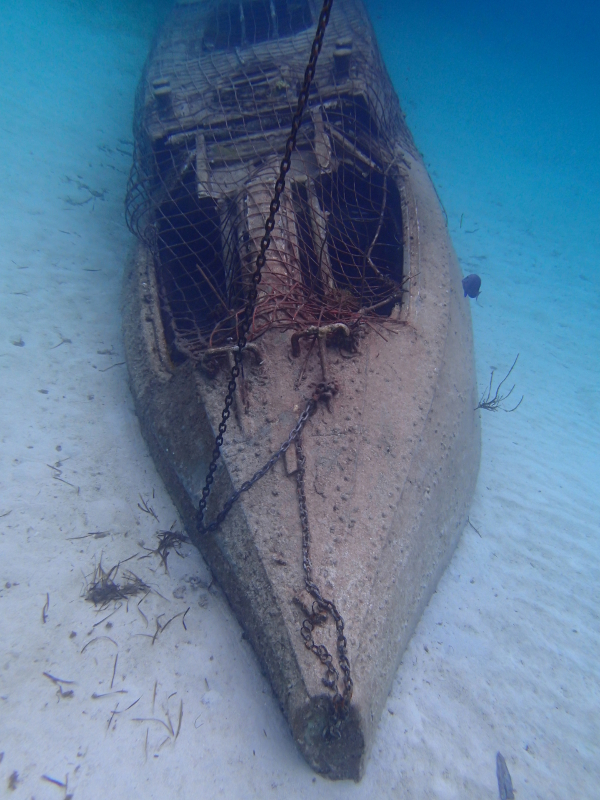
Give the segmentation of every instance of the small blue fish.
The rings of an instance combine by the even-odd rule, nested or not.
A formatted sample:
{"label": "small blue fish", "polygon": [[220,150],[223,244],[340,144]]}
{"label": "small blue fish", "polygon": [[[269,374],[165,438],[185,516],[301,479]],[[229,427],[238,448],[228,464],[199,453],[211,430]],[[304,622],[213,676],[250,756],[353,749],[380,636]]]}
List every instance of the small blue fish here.
{"label": "small blue fish", "polygon": [[462,279],[462,284],[464,292],[464,297],[469,297],[476,300],[480,293],[481,279],[477,274],[471,274]]}

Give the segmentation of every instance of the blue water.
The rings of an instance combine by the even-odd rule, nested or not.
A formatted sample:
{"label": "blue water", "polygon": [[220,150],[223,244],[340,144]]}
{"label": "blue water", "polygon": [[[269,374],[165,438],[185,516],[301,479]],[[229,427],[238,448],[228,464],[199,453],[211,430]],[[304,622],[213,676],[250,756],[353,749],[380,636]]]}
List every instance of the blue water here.
{"label": "blue water", "polygon": [[[77,705],[109,684],[114,654],[81,654],[67,634],[73,628],[81,638],[95,622],[79,618],[81,574],[110,540],[75,545],[67,538],[101,530],[127,531],[132,543],[154,531],[136,504],[142,491],[168,528],[174,513],[141,441],[126,383],[120,336],[120,281],[131,240],[122,220],[135,87],[153,34],[169,3],[26,0],[1,4],[0,183],[0,383],[3,397],[0,455],[0,747],[0,796],[60,797],[59,787],[40,777],[68,775],[76,797],[159,797],[496,798],[496,750],[503,752],[519,798],[598,798],[600,782],[599,667],[600,491],[600,7],[592,2],[368,2],[383,54],[411,128],[447,213],[452,239],[464,273],[478,272],[483,293],[472,309],[480,389],[494,367],[501,376],[520,355],[512,377],[523,403],[514,414],[482,413],[483,451],[479,484],[468,529],[409,646],[384,714],[366,777],[360,785],[333,785],[312,775],[297,753],[275,703],[222,598],[213,599],[181,649],[176,644],[127,663],[127,687],[149,716],[153,682],[159,679],[165,697],[176,686],[189,709],[205,691],[198,709],[185,713],[181,737],[148,759],[141,729],[132,721],[106,726],[112,706]],[[78,678],[73,701],[58,698],[43,672]],[[42,625],[39,614],[48,591],[54,616]]]}

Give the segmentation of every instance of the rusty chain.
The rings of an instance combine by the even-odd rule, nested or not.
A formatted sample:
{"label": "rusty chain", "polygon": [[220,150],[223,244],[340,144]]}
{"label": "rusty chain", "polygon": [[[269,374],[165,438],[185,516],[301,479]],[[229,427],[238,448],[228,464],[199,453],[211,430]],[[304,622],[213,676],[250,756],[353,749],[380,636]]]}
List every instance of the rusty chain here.
{"label": "rusty chain", "polygon": [[231,494],[213,521],[203,528],[203,533],[208,534],[216,530],[225,519],[240,496],[251,489],[260,479],[266,475],[287,451],[293,443],[297,442],[306,423],[315,410],[321,398],[327,401],[337,393],[337,386],[333,384],[319,383],[305,408],[299,417],[296,424],[280,447],[254,475]]}
{"label": "rusty chain", "polygon": [[[327,673],[321,682],[333,692],[333,719],[323,732],[326,739],[339,738],[341,725],[347,714],[353,690],[343,619],[334,602],[323,597],[312,576],[312,566],[310,556],[310,530],[304,484],[305,466],[306,462],[301,443],[301,433],[309,418],[314,412],[321,397],[331,397],[338,389],[332,384],[319,384],[287,439],[260,469],[231,494],[221,510],[210,524],[205,525],[204,520],[207,504],[221,452],[237,384],[242,368],[243,352],[246,347],[266,256],[285,184],[303,115],[331,11],[333,0],[324,0],[292,123],[271,202],[264,235],[261,240],[247,301],[241,318],[237,347],[233,353],[234,360],[215,444],[198,508],[198,533],[204,535],[213,532],[224,520],[239,497],[269,472],[294,442],[298,457],[297,492],[302,533],[303,566],[306,589],[313,599],[312,613],[302,622],[301,635],[306,647],[311,650],[325,667]],[[333,662],[333,657],[324,645],[315,643],[313,630],[327,615],[331,616],[336,626],[338,663],[343,675],[343,689],[338,689],[339,674]]]}
{"label": "rusty chain", "polygon": [[315,74],[318,57],[320,53],[326,28],[329,21],[333,0],[324,0],[304,77],[303,84],[298,96],[297,107],[292,119],[291,130],[286,143],[285,152],[281,162],[279,175],[275,183],[273,197],[270,204],[270,212],[265,224],[265,233],[261,240],[247,301],[240,322],[237,349],[233,351],[234,362],[228,384],[228,389],[211,459],[198,508],[198,530],[201,536],[207,532],[204,523],[204,516],[218,463],[233,402],[238,378],[242,369],[243,350],[246,346],[258,293],[258,286],[261,280],[262,270],[266,262],[266,253],[270,245],[271,234],[275,226],[275,218],[280,207],[280,198],[285,188],[285,179],[291,165],[291,157],[296,145],[296,139],[302,120],[302,116],[308,100],[310,87]]}
{"label": "rusty chain", "polygon": [[316,408],[318,399],[313,395],[307,404],[287,439],[273,455],[269,459],[250,479],[246,481],[235,491],[230,496],[219,513],[211,523],[204,527],[203,532],[206,534],[213,532],[224,520],[235,503],[243,493],[248,491],[256,483],[267,474],[285,453],[293,443],[297,441],[304,426]]}
{"label": "rusty chain", "polygon": [[[334,693],[333,702],[334,711],[331,723],[324,730],[324,737],[330,739],[340,737],[340,727],[347,714],[353,691],[353,684],[347,652],[347,642],[344,632],[344,620],[333,602],[323,597],[313,578],[310,554],[310,530],[304,482],[306,459],[302,447],[301,434],[309,418],[315,411],[320,400],[327,401],[339,391],[334,383],[320,383],[307,403],[296,424],[280,447],[254,475],[231,494],[214,520],[204,528],[204,533],[211,533],[223,522],[240,496],[251,489],[260,479],[266,475],[295,442],[298,467],[296,473],[297,493],[302,536],[302,555],[306,589],[313,599],[312,611],[303,621],[300,632],[306,647],[313,652],[325,667],[326,673],[321,682]],[[338,689],[339,673],[334,665],[332,656],[324,645],[315,643],[313,635],[314,628],[322,624],[330,614],[336,626],[338,663],[344,675],[342,692]]]}
{"label": "rusty chain", "polygon": [[[325,667],[326,674],[322,681],[325,686],[334,692],[333,703],[334,713],[332,721],[323,732],[325,738],[340,738],[340,727],[347,714],[353,691],[353,684],[347,652],[347,642],[344,632],[344,621],[333,601],[324,598],[313,579],[310,555],[310,530],[304,482],[306,460],[299,435],[296,444],[298,467],[296,474],[298,500],[302,533],[302,551],[306,590],[313,598],[312,613],[304,619],[301,628],[301,635],[307,648],[314,653]],[[331,615],[335,624],[337,633],[337,653],[339,666],[344,675],[342,692],[338,687],[339,673],[334,665],[332,656],[324,645],[316,643],[313,636],[314,627],[322,624],[324,615]]]}

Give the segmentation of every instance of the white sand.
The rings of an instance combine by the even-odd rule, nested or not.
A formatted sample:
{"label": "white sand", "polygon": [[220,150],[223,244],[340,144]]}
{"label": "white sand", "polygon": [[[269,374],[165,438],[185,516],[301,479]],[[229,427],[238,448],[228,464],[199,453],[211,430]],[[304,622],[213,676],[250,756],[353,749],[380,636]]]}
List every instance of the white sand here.
{"label": "white sand", "polygon": [[[597,65],[588,61],[575,40],[542,30],[540,47],[517,27],[414,2],[400,14],[375,1],[372,8],[385,56],[412,128],[447,210],[453,239],[465,273],[476,271],[484,278],[480,306],[473,305],[479,383],[483,389],[493,365],[502,376],[517,355],[515,398],[526,397],[515,414],[484,413],[481,476],[469,527],[408,649],[384,713],[367,774],[361,784],[334,784],[312,774],[299,755],[252,652],[197,552],[186,546],[183,560],[171,553],[167,576],[155,557],[126,564],[155,589],[138,611],[136,598],[106,621],[83,598],[85,579],[100,561],[107,567],[151,547],[159,524],[139,507],[141,493],[166,529],[178,518],[140,436],[127,385],[120,331],[120,281],[131,240],[123,222],[123,210],[134,90],[149,43],[146,32],[123,12],[115,22],[112,4],[25,0],[3,8],[0,30],[1,275],[0,678],[0,797],[52,800],[68,793],[46,778],[65,783],[75,798],[455,798],[496,799],[495,751],[504,753],[518,798],[597,798],[600,784],[598,584],[600,569],[599,199]],[[179,616],[151,643],[157,625],[190,608],[184,620]]]}

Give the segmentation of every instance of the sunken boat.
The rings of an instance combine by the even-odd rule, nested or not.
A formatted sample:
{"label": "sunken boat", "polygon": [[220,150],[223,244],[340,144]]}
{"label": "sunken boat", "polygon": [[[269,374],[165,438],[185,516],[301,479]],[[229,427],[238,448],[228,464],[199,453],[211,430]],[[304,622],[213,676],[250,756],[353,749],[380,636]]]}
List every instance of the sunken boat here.
{"label": "sunken boat", "polygon": [[[139,240],[124,282],[124,333],[131,386],[143,434],[189,534],[210,565],[270,681],[300,751],[315,770],[333,779],[361,779],[383,707],[404,649],[456,545],[466,521],[478,471],[480,446],[470,312],[440,202],[409,132],[361,0],[334,0],[315,71],[306,71],[322,9],[312,0],[206,0],[176,4],[147,60],[136,101],[134,159],[126,205],[128,224]],[[284,185],[274,199],[300,96],[304,103],[303,123],[296,130]]]}

